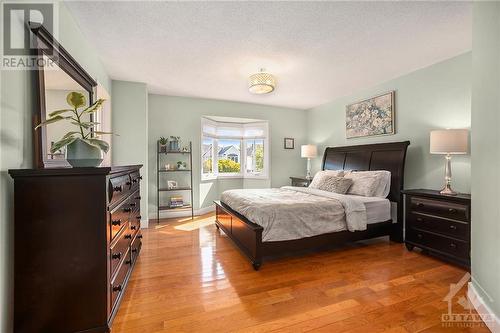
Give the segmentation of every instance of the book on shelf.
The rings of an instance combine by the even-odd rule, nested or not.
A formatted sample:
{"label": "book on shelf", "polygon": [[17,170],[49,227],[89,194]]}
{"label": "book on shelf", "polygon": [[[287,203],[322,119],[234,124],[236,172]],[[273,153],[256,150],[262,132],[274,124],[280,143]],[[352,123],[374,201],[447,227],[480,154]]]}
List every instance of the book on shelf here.
{"label": "book on shelf", "polygon": [[182,196],[173,196],[169,198],[170,204],[168,205],[172,208],[181,207],[184,205],[183,198]]}

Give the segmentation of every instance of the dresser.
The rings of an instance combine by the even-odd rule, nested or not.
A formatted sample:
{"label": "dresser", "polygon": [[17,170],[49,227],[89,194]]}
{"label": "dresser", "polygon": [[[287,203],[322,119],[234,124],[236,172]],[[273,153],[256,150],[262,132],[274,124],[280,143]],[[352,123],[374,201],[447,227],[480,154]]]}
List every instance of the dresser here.
{"label": "dresser", "polygon": [[140,212],[140,165],[116,167],[37,169],[8,170],[14,181],[14,327],[15,333],[34,332],[109,332],[112,321],[118,309],[128,281],[141,249]]}
{"label": "dresser", "polygon": [[308,187],[312,180],[312,179],[304,177],[290,177],[291,182],[291,186],[304,187]]}
{"label": "dresser", "polygon": [[406,195],[405,204],[405,240],[406,246],[410,251],[417,247],[421,248],[430,254],[470,269],[471,198],[469,194],[459,194],[455,196],[441,195],[439,191],[418,189],[420,190],[406,190],[402,192]]}

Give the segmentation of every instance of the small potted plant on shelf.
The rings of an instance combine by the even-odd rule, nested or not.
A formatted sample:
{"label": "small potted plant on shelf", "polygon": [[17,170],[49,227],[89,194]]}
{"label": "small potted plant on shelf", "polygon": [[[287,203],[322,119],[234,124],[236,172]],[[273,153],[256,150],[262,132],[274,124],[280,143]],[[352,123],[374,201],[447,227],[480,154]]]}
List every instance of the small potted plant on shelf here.
{"label": "small potted plant on shelf", "polygon": [[50,151],[54,154],[66,147],[66,159],[71,166],[76,167],[96,167],[100,165],[103,160],[103,152],[107,153],[109,149],[109,144],[100,138],[101,135],[113,133],[107,132],[95,131],[94,126],[100,123],[95,122],[85,121],[84,116],[97,112],[101,107],[105,99],[99,99],[90,106],[86,107],[87,103],[86,97],[82,93],[76,92],[70,92],[66,98],[67,103],[71,108],[53,111],[49,114],[49,118],[37,125],[35,129],[54,123],[61,121],[67,121],[76,126],[75,130],[65,133],[60,140],[52,144]]}
{"label": "small potted plant on shelf", "polygon": [[161,153],[163,153],[167,151],[167,147],[168,139],[164,137],[160,137],[159,142],[160,147],[159,148]]}
{"label": "small potted plant on shelf", "polygon": [[178,136],[170,136],[169,146],[169,150],[172,151],[179,151],[179,145],[180,137]]}
{"label": "small potted plant on shelf", "polygon": [[182,161],[178,161],[177,163],[177,167],[179,170],[183,170],[187,169],[187,163]]}

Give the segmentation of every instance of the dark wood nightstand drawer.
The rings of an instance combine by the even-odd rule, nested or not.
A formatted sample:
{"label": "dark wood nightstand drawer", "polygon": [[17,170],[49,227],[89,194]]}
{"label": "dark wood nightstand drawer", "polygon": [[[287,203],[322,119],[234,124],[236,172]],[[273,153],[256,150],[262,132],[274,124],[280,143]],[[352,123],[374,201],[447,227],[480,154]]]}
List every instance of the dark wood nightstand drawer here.
{"label": "dark wood nightstand drawer", "polygon": [[312,180],[312,179],[305,178],[301,177],[290,177],[291,181],[291,186],[302,187],[308,187],[310,184]]}
{"label": "dark wood nightstand drawer", "polygon": [[433,199],[429,199],[425,198],[412,196],[410,199],[410,207],[407,207],[413,212],[417,212],[429,214],[438,216],[448,218],[464,221],[469,221],[469,215],[468,206],[457,203],[450,202],[442,200]]}
{"label": "dark wood nightstand drawer", "polygon": [[421,246],[431,251],[436,251],[451,255],[457,258],[461,259],[465,261],[469,256],[469,252],[470,244],[467,242],[454,239],[443,236],[414,229],[410,228],[407,232],[407,241],[413,243],[417,246]]}
{"label": "dark wood nightstand drawer", "polygon": [[417,213],[412,212],[408,214],[407,223],[410,228],[415,228],[420,230],[433,232],[438,233],[467,241],[469,240],[469,224],[465,222],[459,222],[443,218]]}

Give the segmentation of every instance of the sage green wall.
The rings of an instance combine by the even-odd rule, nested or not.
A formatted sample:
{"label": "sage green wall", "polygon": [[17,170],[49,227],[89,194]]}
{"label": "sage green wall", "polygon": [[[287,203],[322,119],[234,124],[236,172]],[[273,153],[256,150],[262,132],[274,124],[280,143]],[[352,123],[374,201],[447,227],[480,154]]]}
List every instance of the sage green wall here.
{"label": "sage green wall", "polygon": [[[1,70],[0,137],[0,295],[0,332],[12,332],[12,291],[13,249],[12,245],[13,227],[13,182],[7,173],[8,169],[32,167],[32,138],[31,115],[33,104],[32,96],[34,75],[33,71],[17,70]],[[87,71],[107,88],[111,88],[111,82],[94,50],[82,34],[73,18],[64,5],[59,7],[59,41]],[[25,29],[24,22],[16,22],[15,29]]]}
{"label": "sage green wall", "polygon": [[[300,158],[300,145],[306,143],[305,127],[306,119],[306,112],[301,110],[234,102],[230,102],[197,98],[174,97],[150,94],[149,99],[149,185],[149,206],[150,218],[156,218],[156,140],[161,136],[180,135],[184,143],[193,141],[193,154],[194,200],[195,208],[211,206],[213,200],[218,199],[221,192],[227,189],[249,187],[276,187],[289,184],[289,176],[305,174],[305,161]],[[201,181],[200,160],[200,138],[201,116],[216,116],[237,117],[269,120],[271,169],[270,167],[270,180],[230,179],[223,179],[208,181]],[[295,137],[295,150],[285,150],[283,147],[283,137]]]}
{"label": "sage green wall", "polygon": [[[443,186],[444,174],[444,156],[429,154],[429,133],[431,129],[446,128],[469,128],[471,116],[470,106],[471,92],[471,53],[469,52],[400,77],[368,89],[363,90],[308,111],[308,136],[310,142],[318,144],[318,155],[313,164],[313,170],[319,170],[323,151],[326,146],[354,145],[372,143],[411,140],[406,161],[405,178],[405,188],[427,188],[438,189]],[[345,108],[348,104],[392,90],[396,91],[396,135],[349,139],[345,139]],[[470,192],[470,156],[453,156],[453,188],[459,191]]]}
{"label": "sage green wall", "polygon": [[486,304],[500,317],[500,262],[499,258],[500,248],[500,212],[499,208],[500,196],[500,135],[498,130],[500,123],[500,2],[475,2],[473,12],[473,41],[472,64],[473,71],[472,92],[472,121],[473,131],[471,136],[472,146],[472,262],[472,283]]}
{"label": "sage green wall", "polygon": [[[112,80],[112,87],[113,104],[112,121],[113,132],[118,135],[113,136],[113,144],[112,165],[119,165],[142,164],[141,174],[144,178],[141,182],[141,212],[147,212],[148,206],[148,153],[147,149],[148,145],[148,97],[147,86],[143,83],[120,81]],[[147,213],[141,222],[142,227],[147,227]]]}

